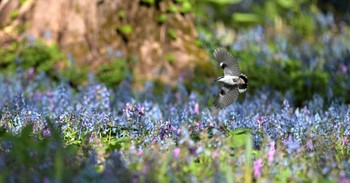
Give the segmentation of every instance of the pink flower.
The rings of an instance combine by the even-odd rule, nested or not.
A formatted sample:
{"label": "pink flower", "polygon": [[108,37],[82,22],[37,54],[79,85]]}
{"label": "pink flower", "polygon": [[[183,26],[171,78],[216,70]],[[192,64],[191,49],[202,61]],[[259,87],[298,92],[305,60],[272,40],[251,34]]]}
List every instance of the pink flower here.
{"label": "pink flower", "polygon": [[214,158],[219,156],[219,150],[217,149],[213,152],[213,156]]}
{"label": "pink flower", "polygon": [[35,69],[32,67],[27,71],[28,77],[33,77],[35,73]]}
{"label": "pink flower", "polygon": [[209,123],[210,128],[211,127],[214,127],[215,125],[215,121],[213,121]]}
{"label": "pink flower", "polygon": [[267,154],[267,158],[269,166],[272,162],[273,162],[275,153],[275,141],[272,141],[270,144],[269,150]]}
{"label": "pink flower", "polygon": [[144,109],[145,109],[143,105],[142,107],[139,107],[138,110],[138,114],[139,116],[143,116],[145,114]]}
{"label": "pink flower", "polygon": [[173,152],[173,156],[176,158],[178,158],[180,154],[180,148],[178,147],[174,149]]}
{"label": "pink flower", "polygon": [[346,65],[342,64],[341,67],[341,72],[344,74],[346,74],[348,70]]}
{"label": "pink flower", "polygon": [[342,140],[342,146],[345,146],[346,145],[348,141],[347,137],[344,137]]}
{"label": "pink flower", "polygon": [[152,140],[152,144],[154,144],[158,142],[157,138],[153,138]]}
{"label": "pink flower", "polygon": [[129,103],[126,103],[126,110],[131,110],[132,107],[131,107]]}
{"label": "pink flower", "polygon": [[143,152],[140,148],[137,152],[137,156],[142,156],[143,154]]}
{"label": "pink flower", "polygon": [[255,118],[257,125],[258,123],[258,125],[260,129],[264,121],[264,116],[259,116],[257,113],[254,117],[254,120]]}
{"label": "pink flower", "polygon": [[180,101],[181,99],[181,94],[177,92],[175,95],[177,101]]}
{"label": "pink flower", "polygon": [[314,150],[313,142],[312,139],[309,139],[306,144],[308,150]]}
{"label": "pink flower", "polygon": [[254,162],[253,169],[254,175],[256,178],[260,178],[261,174],[262,163],[262,159],[260,158]]}
{"label": "pink flower", "polygon": [[198,115],[199,113],[199,104],[197,103],[195,103],[194,110],[194,114]]}

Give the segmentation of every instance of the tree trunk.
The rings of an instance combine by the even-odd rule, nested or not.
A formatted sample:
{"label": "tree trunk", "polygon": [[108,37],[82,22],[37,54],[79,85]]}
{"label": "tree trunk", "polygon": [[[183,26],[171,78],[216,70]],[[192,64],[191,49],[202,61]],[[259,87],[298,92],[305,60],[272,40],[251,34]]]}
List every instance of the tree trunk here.
{"label": "tree trunk", "polygon": [[[168,7],[177,5],[171,0],[157,1],[153,4],[142,3],[138,0],[94,0],[27,0],[21,4],[19,0],[2,0],[0,6],[0,44],[13,41],[19,41],[23,36],[27,38],[44,39],[48,44],[57,43],[62,50],[73,59],[78,66],[88,66],[92,72],[101,65],[121,57],[128,61],[135,61],[132,68],[135,81],[141,83],[146,80],[159,80],[166,83],[175,84],[180,76],[185,76],[192,73],[195,63],[209,60],[206,52],[196,45],[197,32],[194,26],[194,18],[190,13],[168,12]],[[160,21],[161,16],[168,17]],[[17,15],[13,16],[16,10]],[[25,27],[22,31],[20,27]]]}

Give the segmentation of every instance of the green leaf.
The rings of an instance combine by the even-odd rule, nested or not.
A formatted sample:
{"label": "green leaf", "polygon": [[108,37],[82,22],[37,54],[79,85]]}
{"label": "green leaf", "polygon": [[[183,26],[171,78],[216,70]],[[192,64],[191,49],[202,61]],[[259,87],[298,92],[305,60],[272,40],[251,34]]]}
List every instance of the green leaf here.
{"label": "green leaf", "polygon": [[234,148],[241,147],[247,144],[248,140],[249,142],[251,138],[251,132],[247,130],[243,129],[237,129],[229,132],[229,135],[226,140],[230,142],[231,148]]}
{"label": "green leaf", "polygon": [[174,5],[170,5],[172,6],[169,6],[166,8],[168,12],[174,13],[178,12],[178,7]]}
{"label": "green leaf", "polygon": [[[245,134],[244,136],[245,144],[245,167],[244,182],[249,183],[251,183],[253,179],[252,178],[252,163],[253,145],[252,138],[251,134],[247,135],[246,134],[246,133],[242,131],[238,134],[242,135]],[[243,138],[242,136],[241,138]]]}
{"label": "green leaf", "polygon": [[203,0],[201,1],[208,2],[209,2],[221,5],[231,4],[235,4],[241,2],[241,0]]}
{"label": "green leaf", "polygon": [[232,17],[235,22],[250,23],[256,23],[261,22],[261,18],[257,15],[252,13],[234,13],[232,16]]}
{"label": "green leaf", "polygon": [[192,10],[192,6],[190,2],[186,1],[184,2],[183,3],[181,9],[180,7],[180,12],[185,13],[187,13],[191,11]]}
{"label": "green leaf", "polygon": [[10,16],[11,20],[13,20],[17,18],[19,14],[20,13],[16,10],[12,12]]}
{"label": "green leaf", "polygon": [[117,30],[121,32],[122,34],[127,35],[131,34],[133,30],[132,26],[128,24],[123,26],[117,27]]}
{"label": "green leaf", "polygon": [[160,14],[157,20],[158,23],[164,23],[168,18],[169,17],[165,14]]}
{"label": "green leaf", "polygon": [[294,0],[277,0],[277,3],[281,6],[285,8],[291,8],[296,4]]}
{"label": "green leaf", "polygon": [[174,29],[170,28],[169,28],[167,32],[168,37],[174,40],[177,38],[176,31]]}
{"label": "green leaf", "polygon": [[168,54],[166,55],[167,59],[167,60],[170,64],[174,62],[175,60],[175,56],[172,54]]}
{"label": "green leaf", "polygon": [[146,3],[153,5],[155,2],[155,0],[141,0],[141,2]]}

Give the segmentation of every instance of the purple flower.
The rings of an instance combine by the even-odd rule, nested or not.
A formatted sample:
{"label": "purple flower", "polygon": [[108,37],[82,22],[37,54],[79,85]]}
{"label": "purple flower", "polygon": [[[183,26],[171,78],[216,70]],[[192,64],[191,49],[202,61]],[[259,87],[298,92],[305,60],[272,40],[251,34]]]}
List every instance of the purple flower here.
{"label": "purple flower", "polygon": [[193,146],[188,146],[188,149],[191,155],[196,155],[197,147]]}
{"label": "purple flower", "polygon": [[45,176],[43,179],[43,183],[50,183],[50,182],[49,178]]}
{"label": "purple flower", "polygon": [[51,136],[51,132],[48,126],[49,125],[45,125],[43,131],[43,135],[46,137],[50,137]]}
{"label": "purple flower", "polygon": [[340,171],[338,178],[338,183],[350,183],[350,179],[346,177],[346,175],[344,171]]}
{"label": "purple flower", "polygon": [[254,162],[253,169],[254,175],[256,178],[260,178],[261,174],[262,163],[262,159],[260,158]]}
{"label": "purple flower", "polygon": [[92,143],[94,139],[94,134],[92,132],[89,138],[89,143]]}
{"label": "purple flower", "polygon": [[284,143],[287,147],[289,153],[294,150],[295,150],[299,149],[300,145],[299,144],[296,140],[293,139],[292,135],[289,135],[288,138],[288,140],[284,140]]}

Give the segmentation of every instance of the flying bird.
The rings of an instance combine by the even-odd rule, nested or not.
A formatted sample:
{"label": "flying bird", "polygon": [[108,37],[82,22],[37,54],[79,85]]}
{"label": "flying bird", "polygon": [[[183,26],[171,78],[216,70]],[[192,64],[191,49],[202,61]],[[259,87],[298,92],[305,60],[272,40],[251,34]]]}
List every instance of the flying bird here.
{"label": "flying bird", "polygon": [[248,80],[247,76],[241,73],[239,67],[237,60],[225,49],[223,48],[219,48],[214,51],[214,56],[217,61],[218,62],[220,67],[224,70],[224,76],[219,77],[215,80],[218,82],[224,83],[218,95],[215,99],[214,102],[214,106],[220,109],[222,109],[228,106],[237,100],[239,93],[242,93],[246,91],[248,86]]}

